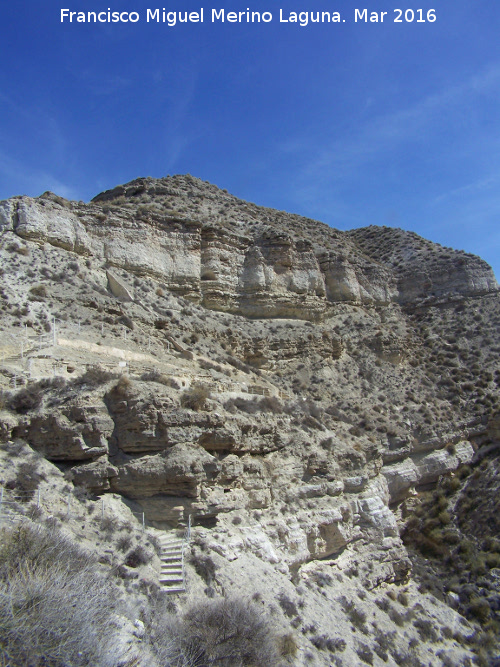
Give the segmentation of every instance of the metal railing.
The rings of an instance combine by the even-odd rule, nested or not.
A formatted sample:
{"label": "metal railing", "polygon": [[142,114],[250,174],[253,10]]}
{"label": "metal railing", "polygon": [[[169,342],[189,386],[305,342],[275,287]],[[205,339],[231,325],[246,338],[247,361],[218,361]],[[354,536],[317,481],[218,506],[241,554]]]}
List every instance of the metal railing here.
{"label": "metal railing", "polygon": [[186,581],[185,558],[185,551],[189,543],[191,535],[191,530],[192,518],[191,520],[192,515],[190,513],[188,516],[188,523],[186,528],[184,532],[182,545],[181,552],[181,558],[182,576],[183,588],[186,589]]}
{"label": "metal railing", "polygon": [[15,520],[19,520],[26,518],[24,513],[20,510],[19,505],[23,503],[34,502],[37,508],[40,508],[41,496],[40,488],[35,492],[14,490],[16,491],[12,491],[2,486],[0,488],[0,522],[7,521],[11,522]]}

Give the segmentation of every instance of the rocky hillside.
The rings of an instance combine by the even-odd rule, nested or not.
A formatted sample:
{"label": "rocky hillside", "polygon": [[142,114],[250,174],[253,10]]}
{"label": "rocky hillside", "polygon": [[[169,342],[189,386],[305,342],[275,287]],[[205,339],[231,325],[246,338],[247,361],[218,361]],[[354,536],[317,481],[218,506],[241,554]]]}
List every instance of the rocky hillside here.
{"label": "rocky hillside", "polygon": [[[0,437],[7,455],[17,443],[42,454],[73,489],[110,497],[145,516],[157,530],[171,530],[191,517],[195,527],[187,578],[189,595],[222,597],[241,591],[259,601],[292,643],[282,657],[293,665],[438,665],[493,664],[499,619],[496,543],[482,544],[497,504],[466,505],[473,483],[495,468],[499,435],[494,415],[499,403],[500,291],[490,267],[478,257],[437,245],[403,230],[372,226],[349,232],[336,231],[319,222],[247,203],[189,175],[160,179],[142,178],[99,195],[89,204],[67,201],[49,192],[36,199],[18,196],[0,203],[1,320],[0,343]],[[447,521],[466,539],[472,540],[484,568],[469,576],[467,590],[451,563],[463,540],[447,543],[449,562],[439,564],[439,586],[429,584],[431,561],[416,534],[428,535]],[[23,480],[6,463],[1,481],[15,489]],[[470,610],[476,597],[484,602],[480,616]],[[442,544],[442,533],[428,538]],[[38,486],[51,485],[48,475]]]}

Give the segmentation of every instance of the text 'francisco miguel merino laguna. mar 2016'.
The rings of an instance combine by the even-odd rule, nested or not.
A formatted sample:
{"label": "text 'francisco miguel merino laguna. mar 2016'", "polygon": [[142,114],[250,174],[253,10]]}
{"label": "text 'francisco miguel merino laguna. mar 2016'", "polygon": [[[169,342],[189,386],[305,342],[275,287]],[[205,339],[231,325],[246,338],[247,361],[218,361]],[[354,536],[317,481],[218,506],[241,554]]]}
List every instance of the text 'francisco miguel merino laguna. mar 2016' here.
{"label": "text 'francisco miguel merino laguna. mar 2016'", "polygon": [[199,9],[195,11],[171,11],[158,9],[146,9],[142,14],[137,11],[87,11],[72,11],[68,9],[60,9],[60,23],[136,23],[143,21],[150,23],[162,23],[170,27],[188,23],[270,23],[274,21],[284,24],[296,24],[303,27],[309,25],[321,23],[341,24],[350,21],[357,23],[382,23],[386,22],[401,23],[433,23],[437,20],[436,11],[432,9],[408,9],[404,10],[396,8],[390,11],[370,11],[366,9],[354,8],[349,17],[337,11],[287,11],[282,9],[271,11],[253,11],[248,8],[242,11],[228,11],[223,8]]}

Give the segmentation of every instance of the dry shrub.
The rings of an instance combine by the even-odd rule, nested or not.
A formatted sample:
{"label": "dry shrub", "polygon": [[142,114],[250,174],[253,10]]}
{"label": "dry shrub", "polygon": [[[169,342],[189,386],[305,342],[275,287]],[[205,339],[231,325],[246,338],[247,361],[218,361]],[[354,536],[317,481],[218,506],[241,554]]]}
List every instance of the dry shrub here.
{"label": "dry shrub", "polygon": [[132,384],[131,380],[125,375],[122,375],[117,383],[113,388],[113,392],[120,396],[127,397],[131,394]]}
{"label": "dry shrub", "polygon": [[278,397],[274,396],[268,396],[261,399],[253,398],[248,399],[241,397],[232,398],[227,400],[224,406],[229,412],[234,413],[238,410],[251,414],[255,414],[258,412],[270,412],[276,414],[282,414],[284,410],[284,406]]}
{"label": "dry shrub", "polygon": [[193,566],[197,574],[209,585],[212,583],[215,577],[217,567],[211,557],[197,552],[194,552],[190,557],[190,562]]}
{"label": "dry shrub", "polygon": [[279,651],[281,656],[288,657],[294,657],[297,655],[298,647],[297,641],[293,634],[289,633],[280,637],[279,642]]}
{"label": "dry shrub", "polygon": [[18,465],[16,477],[16,489],[25,492],[25,499],[30,501],[33,496],[41,481],[47,479],[44,473],[39,471],[39,462],[35,459],[22,462]]}
{"label": "dry shrub", "polygon": [[288,596],[285,592],[280,592],[277,597],[278,601],[286,616],[291,617],[295,616],[299,613],[296,605]]}
{"label": "dry shrub", "polygon": [[25,414],[37,408],[41,405],[43,398],[43,392],[41,388],[38,384],[34,384],[22,389],[15,394],[11,399],[9,405],[10,408],[20,414]]}
{"label": "dry shrub", "polygon": [[125,563],[128,567],[135,568],[141,565],[145,565],[149,563],[153,558],[153,554],[146,549],[141,545],[137,545],[134,549],[130,551],[126,558]]}
{"label": "dry shrub", "polygon": [[46,297],[47,297],[47,291],[45,285],[41,284],[34,286],[32,286],[29,291],[30,293],[30,299],[33,300],[40,300]]}
{"label": "dry shrub", "polygon": [[86,553],[57,531],[27,524],[11,529],[2,529],[0,555],[0,664],[36,667],[79,667],[84,665],[117,666],[118,660],[107,659],[108,647],[112,637],[116,600],[113,587],[101,577],[92,560]]}
{"label": "dry shrub", "polygon": [[311,643],[319,650],[327,650],[332,653],[345,651],[346,646],[346,642],[341,638],[332,638],[324,634],[322,635],[316,635],[311,638]]}
{"label": "dry shrub", "polygon": [[0,390],[0,410],[1,410],[5,409],[8,405],[10,400],[10,393],[4,390]]}
{"label": "dry shrub", "polygon": [[174,618],[165,610],[155,614],[150,625],[150,642],[160,664],[172,667],[242,667],[252,665],[252,667],[277,667],[280,663],[278,651],[278,641],[271,627],[269,619],[250,601],[236,599],[218,599],[195,603],[181,617]]}
{"label": "dry shrub", "polygon": [[22,389],[13,395],[10,399],[8,406],[10,409],[15,411],[19,414],[25,414],[31,410],[38,408],[42,402],[44,394],[47,390],[61,389],[66,383],[65,378],[57,377],[52,378],[45,378]]}
{"label": "dry shrub", "polygon": [[237,397],[228,399],[224,405],[225,409],[230,412],[235,413],[237,409],[250,414],[256,414],[259,410],[259,404],[256,398],[250,399],[246,399],[241,397]]}
{"label": "dry shrub", "polygon": [[73,382],[74,385],[87,385],[91,387],[96,387],[106,383],[114,379],[117,377],[116,373],[111,372],[97,365],[95,365],[90,367],[80,376],[76,378]]}
{"label": "dry shrub", "polygon": [[84,569],[94,564],[95,560],[90,554],[79,547],[57,529],[48,529],[41,526],[22,523],[18,525],[13,529],[4,528],[0,533],[1,538],[0,545],[0,580],[8,578],[9,572],[16,571],[27,565],[30,569],[35,567],[46,568],[50,567],[53,562],[57,563],[59,567],[67,569]]}
{"label": "dry shrub", "polygon": [[282,403],[278,397],[274,396],[269,396],[262,398],[259,402],[259,409],[264,412],[270,412],[276,414],[280,414],[284,412],[284,407]]}
{"label": "dry shrub", "polygon": [[196,411],[200,411],[205,410],[207,406],[207,402],[211,395],[209,388],[205,385],[200,383],[195,385],[190,389],[186,390],[181,397],[181,405],[186,408]]}
{"label": "dry shrub", "polygon": [[123,325],[129,329],[132,330],[134,329],[134,324],[132,319],[128,316],[124,314],[118,318],[117,322]]}
{"label": "dry shrub", "polygon": [[171,378],[170,377],[156,370],[152,370],[144,373],[140,376],[140,380],[146,382],[154,382],[168,386],[172,386]]}

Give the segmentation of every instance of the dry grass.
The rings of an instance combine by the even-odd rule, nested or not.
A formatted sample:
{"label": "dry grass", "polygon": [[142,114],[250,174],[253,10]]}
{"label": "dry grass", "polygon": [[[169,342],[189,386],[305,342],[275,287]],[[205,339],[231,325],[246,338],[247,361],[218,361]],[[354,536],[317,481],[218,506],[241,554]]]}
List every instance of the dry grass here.
{"label": "dry grass", "polygon": [[13,666],[54,667],[93,665],[108,666],[117,665],[117,660],[107,659],[108,645],[112,637],[116,603],[113,586],[100,575],[92,558],[58,531],[24,524],[14,529],[3,529],[0,553],[0,626],[2,630],[0,641],[0,664]]}

